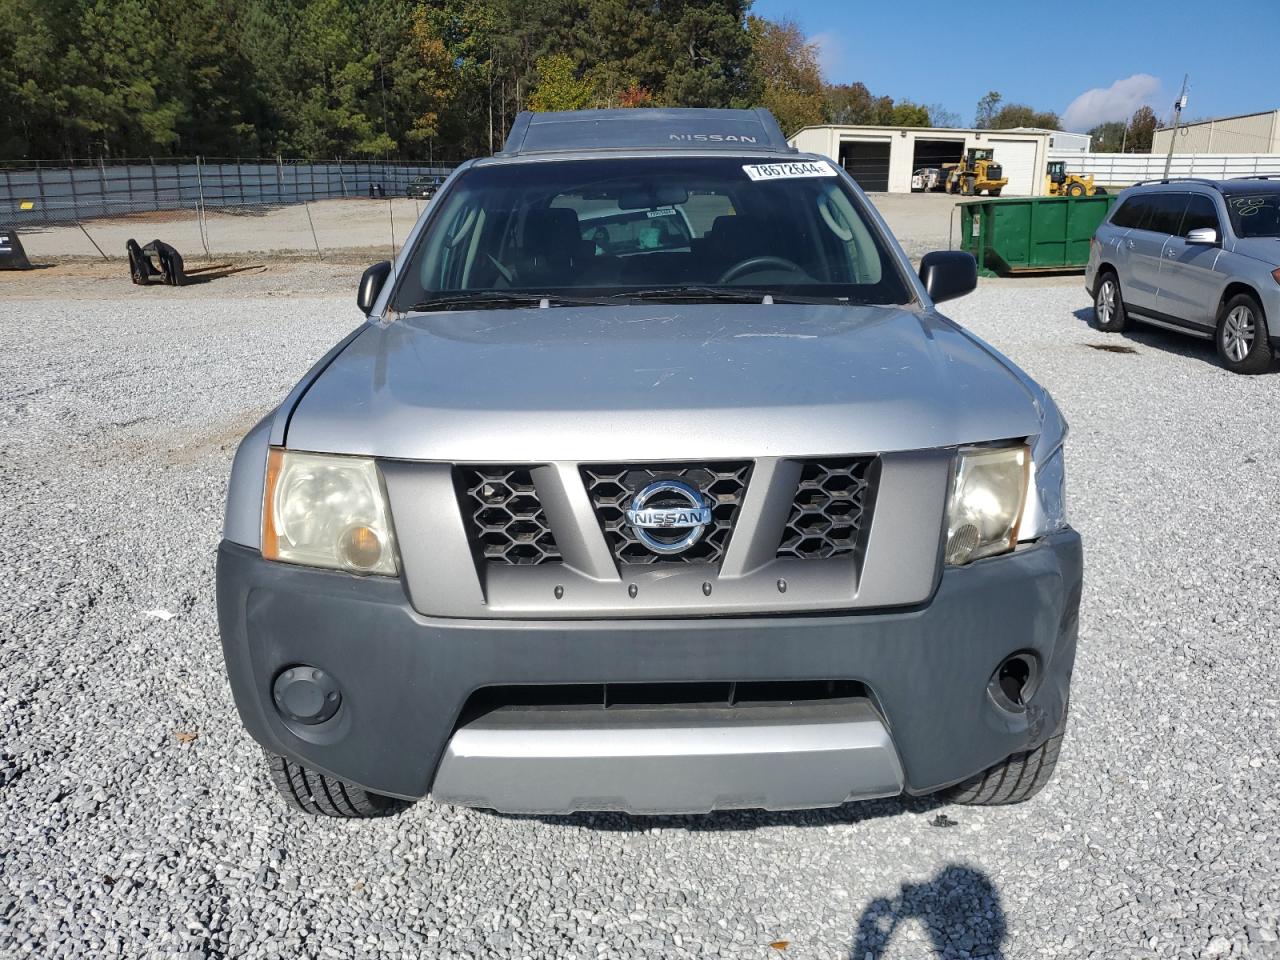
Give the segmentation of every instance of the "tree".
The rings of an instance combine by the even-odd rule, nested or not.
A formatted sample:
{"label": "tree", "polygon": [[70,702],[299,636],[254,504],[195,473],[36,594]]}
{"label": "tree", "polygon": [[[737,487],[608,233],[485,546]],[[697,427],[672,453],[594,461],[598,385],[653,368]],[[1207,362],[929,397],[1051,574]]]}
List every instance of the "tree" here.
{"label": "tree", "polygon": [[536,111],[576,110],[592,106],[597,99],[597,88],[588,79],[578,76],[574,63],[569,57],[563,54],[557,54],[537,60],[538,83],[529,97],[528,107]]}
{"label": "tree", "polygon": [[823,118],[823,85],[815,45],[807,41],[797,24],[791,20],[775,22],[751,15],[748,19],[748,31],[751,41],[750,69],[754,86],[759,89],[759,103],[772,112],[785,133],[792,133],[805,126],[821,123]]}
{"label": "tree", "polygon": [[1126,151],[1146,154],[1151,151],[1154,134],[1157,127],[1157,118],[1151,107],[1144,105],[1136,110],[1128,123]]}
{"label": "tree", "polygon": [[990,128],[998,111],[1002,98],[1001,94],[996,91],[990,91],[979,100],[977,105],[974,124],[975,128],[982,129]]}
{"label": "tree", "polygon": [[929,125],[936,127],[959,127],[962,121],[959,114],[948,109],[940,103],[926,105],[929,116]]}
{"label": "tree", "polygon": [[992,129],[1009,129],[1019,127],[1028,127],[1040,129],[1059,130],[1061,126],[1060,118],[1053,112],[1046,111],[1040,112],[1025,104],[1004,104],[990,120],[988,127]]}
{"label": "tree", "polygon": [[895,103],[890,113],[889,120],[887,125],[909,127],[926,127],[930,125],[930,114],[926,107],[903,100]]}
{"label": "tree", "polygon": [[1088,131],[1092,139],[1090,144],[1092,152],[1107,153],[1121,153],[1122,147],[1127,149],[1127,134],[1126,123],[1119,121],[1112,121],[1097,125]]}

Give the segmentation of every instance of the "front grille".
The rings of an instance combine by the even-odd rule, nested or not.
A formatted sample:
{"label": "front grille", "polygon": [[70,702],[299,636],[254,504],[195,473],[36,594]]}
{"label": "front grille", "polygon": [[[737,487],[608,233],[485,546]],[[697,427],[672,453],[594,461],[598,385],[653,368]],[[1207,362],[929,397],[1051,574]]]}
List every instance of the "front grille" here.
{"label": "front grille", "polygon": [[561,561],[561,556],[527,467],[484,466],[459,468],[457,474],[472,543],[487,562],[514,565],[532,565]]}
{"label": "front grille", "polygon": [[987,168],[987,178],[993,180],[997,180],[1002,178],[1002,167],[997,164],[989,164]]}
{"label": "front grille", "polygon": [[[582,466],[582,476],[597,517],[616,561],[621,564],[650,564],[658,562],[719,563],[722,559],[746,490],[751,468],[750,462],[738,461],[700,464],[633,465],[611,464]],[[712,523],[694,545],[680,554],[664,555],[652,552],[635,535],[626,520],[625,512],[636,493],[649,482],[660,478],[683,480],[702,492],[712,505]]]}
{"label": "front grille", "polygon": [[809,560],[821,560],[853,554],[857,551],[865,518],[869,519],[871,500],[869,471],[876,458],[862,457],[804,461],[796,493],[776,556]]}

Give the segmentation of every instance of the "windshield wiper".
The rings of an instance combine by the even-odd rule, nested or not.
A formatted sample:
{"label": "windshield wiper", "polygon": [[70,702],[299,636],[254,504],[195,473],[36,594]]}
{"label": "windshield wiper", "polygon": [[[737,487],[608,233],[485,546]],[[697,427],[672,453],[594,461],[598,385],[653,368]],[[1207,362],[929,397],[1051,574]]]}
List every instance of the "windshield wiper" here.
{"label": "windshield wiper", "polygon": [[692,286],[642,289],[614,294],[611,299],[615,301],[629,299],[640,301],[697,301],[739,303],[841,304],[851,302],[846,298],[830,296],[823,297],[794,294],[765,289],[727,286]]}
{"label": "windshield wiper", "polygon": [[407,312],[422,312],[438,310],[450,310],[462,307],[474,309],[495,309],[511,307],[522,307],[563,306],[603,305],[616,302],[609,298],[569,296],[557,293],[524,293],[497,291],[477,291],[466,293],[444,295],[412,305]]}

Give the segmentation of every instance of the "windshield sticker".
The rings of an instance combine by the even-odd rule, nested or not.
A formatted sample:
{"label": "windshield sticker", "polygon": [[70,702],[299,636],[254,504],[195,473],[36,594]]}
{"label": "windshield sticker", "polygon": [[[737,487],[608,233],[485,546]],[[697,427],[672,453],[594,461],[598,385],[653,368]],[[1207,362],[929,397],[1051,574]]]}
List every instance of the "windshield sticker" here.
{"label": "windshield sticker", "polygon": [[646,216],[649,218],[653,218],[669,216],[673,216],[676,214],[676,210],[670,207],[666,207],[647,211]]}
{"label": "windshield sticker", "polygon": [[795,162],[749,165],[744,165],[743,169],[752,181],[763,181],[783,179],[819,177],[836,177],[836,172],[828,163],[821,161],[799,161]]}

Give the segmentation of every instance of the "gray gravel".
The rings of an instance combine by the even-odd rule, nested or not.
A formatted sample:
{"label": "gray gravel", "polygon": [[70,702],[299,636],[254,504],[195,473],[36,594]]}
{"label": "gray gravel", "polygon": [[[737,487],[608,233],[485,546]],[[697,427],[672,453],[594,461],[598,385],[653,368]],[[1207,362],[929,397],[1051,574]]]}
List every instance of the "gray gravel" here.
{"label": "gray gravel", "polygon": [[[223,676],[213,598],[213,565],[228,467],[237,438],[354,319],[349,299],[239,299],[226,288],[172,301],[104,285],[92,300],[0,303],[9,341],[0,357],[0,831],[0,956],[173,957],[992,957],[1280,957],[1280,612],[1278,375],[1249,379],[1222,372],[1206,346],[1158,333],[1104,338],[1073,314],[1088,302],[1077,281],[1068,284],[988,283],[952,310],[1051,387],[1075,427],[1069,446],[1073,520],[1087,538],[1087,583],[1071,725],[1056,781],[1022,807],[983,810],[893,800],[805,814],[741,814],[682,819],[510,818],[422,803],[394,820],[347,824],[288,815],[265,781],[258,751],[240,728]],[[1101,342],[1133,346],[1134,355],[1090,350]]]}

